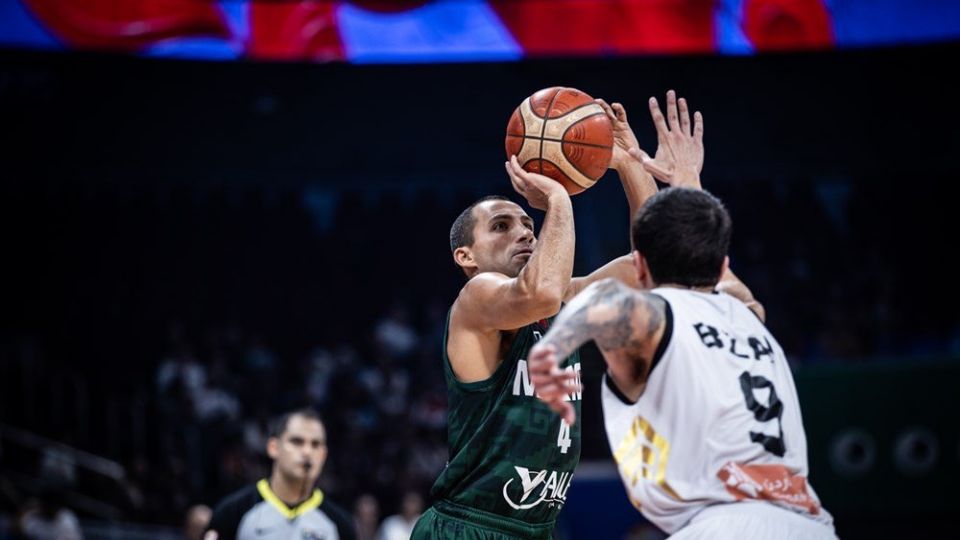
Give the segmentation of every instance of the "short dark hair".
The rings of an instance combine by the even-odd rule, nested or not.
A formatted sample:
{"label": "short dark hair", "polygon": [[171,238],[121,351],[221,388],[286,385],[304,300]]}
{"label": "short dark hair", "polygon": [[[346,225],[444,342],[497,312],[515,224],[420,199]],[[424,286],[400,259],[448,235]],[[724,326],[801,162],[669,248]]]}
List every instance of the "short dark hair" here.
{"label": "short dark hair", "polygon": [[729,214],[721,201],[706,191],[681,188],[668,188],[657,193],[646,202],[637,213],[632,224],[632,235],[633,248],[639,251],[646,260],[653,280],[659,284],[675,284],[690,287],[714,286],[719,280],[723,262],[729,248],[732,229],[732,223]]}
{"label": "short dark hair", "polygon": [[509,201],[509,198],[499,195],[489,195],[477,200],[470,205],[457,217],[452,226],[450,232],[450,247],[452,252],[460,247],[473,245],[474,240],[473,231],[476,221],[472,212],[475,207],[484,202],[492,200],[500,200]]}
{"label": "short dark hair", "polygon": [[281,438],[288,426],[290,420],[295,416],[303,417],[309,420],[314,420],[322,424],[323,423],[318,412],[311,408],[304,408],[280,414],[270,422],[268,428],[268,436],[271,438]]}

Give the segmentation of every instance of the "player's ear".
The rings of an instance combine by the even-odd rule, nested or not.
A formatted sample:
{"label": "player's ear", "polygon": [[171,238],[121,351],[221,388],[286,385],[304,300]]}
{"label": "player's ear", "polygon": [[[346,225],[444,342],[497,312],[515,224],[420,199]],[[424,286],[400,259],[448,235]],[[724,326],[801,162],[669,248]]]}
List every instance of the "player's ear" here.
{"label": "player's ear", "polygon": [[454,250],[453,255],[456,264],[462,268],[467,269],[475,269],[477,265],[471,249],[465,246],[461,246]]}
{"label": "player's ear", "polygon": [[729,256],[725,256],[722,263],[719,276],[721,277],[725,275],[729,269]]}
{"label": "player's ear", "polygon": [[279,439],[275,437],[270,437],[268,440],[266,449],[268,455],[271,459],[276,460],[279,454]]}
{"label": "player's ear", "polygon": [[644,287],[644,279],[647,274],[646,262],[644,258],[638,250],[633,250],[632,254],[634,267],[635,269],[639,284]]}

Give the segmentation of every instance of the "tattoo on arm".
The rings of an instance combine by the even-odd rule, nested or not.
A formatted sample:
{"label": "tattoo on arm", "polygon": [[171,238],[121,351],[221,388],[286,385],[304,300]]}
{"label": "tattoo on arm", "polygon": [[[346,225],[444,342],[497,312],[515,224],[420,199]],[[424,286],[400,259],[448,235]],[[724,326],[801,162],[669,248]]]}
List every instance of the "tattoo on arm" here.
{"label": "tattoo on arm", "polygon": [[662,324],[664,317],[663,299],[628,287],[616,279],[608,278],[597,282],[586,289],[561,311],[550,330],[544,338],[544,343],[556,347],[559,358],[565,358],[586,341],[595,340],[599,348],[607,352],[621,351],[631,356],[639,357],[644,344],[653,337]]}

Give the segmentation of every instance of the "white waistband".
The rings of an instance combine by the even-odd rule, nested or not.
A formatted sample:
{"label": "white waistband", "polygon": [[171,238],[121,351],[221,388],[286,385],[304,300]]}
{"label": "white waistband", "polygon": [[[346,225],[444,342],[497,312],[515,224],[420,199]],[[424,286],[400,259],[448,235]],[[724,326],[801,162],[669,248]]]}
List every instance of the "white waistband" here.
{"label": "white waistband", "polygon": [[791,521],[801,526],[815,527],[819,529],[829,529],[833,528],[811,517],[807,517],[798,513],[771,503],[759,501],[741,501],[729,503],[721,503],[708,506],[695,515],[690,521],[691,524],[717,517],[735,514],[740,516],[747,515],[782,521]]}

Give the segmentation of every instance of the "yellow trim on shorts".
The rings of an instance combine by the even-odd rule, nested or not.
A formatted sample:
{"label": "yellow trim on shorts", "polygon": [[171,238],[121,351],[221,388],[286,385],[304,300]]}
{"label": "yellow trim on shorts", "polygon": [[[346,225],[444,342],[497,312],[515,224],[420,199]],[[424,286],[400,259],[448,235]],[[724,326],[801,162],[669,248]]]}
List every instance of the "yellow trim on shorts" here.
{"label": "yellow trim on shorts", "polygon": [[320,506],[324,498],[323,494],[319,489],[315,489],[311,497],[296,507],[292,509],[285,504],[272,490],[267,479],[261,479],[257,484],[257,489],[263,499],[276,508],[286,519],[291,520]]}

